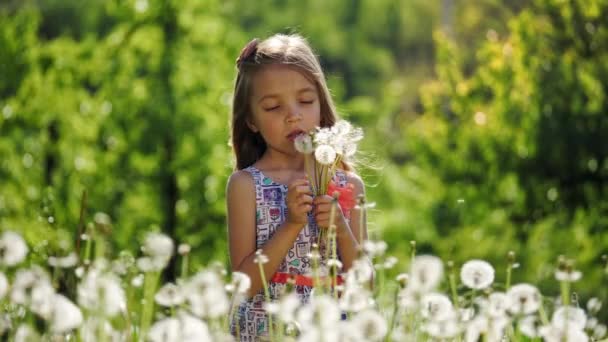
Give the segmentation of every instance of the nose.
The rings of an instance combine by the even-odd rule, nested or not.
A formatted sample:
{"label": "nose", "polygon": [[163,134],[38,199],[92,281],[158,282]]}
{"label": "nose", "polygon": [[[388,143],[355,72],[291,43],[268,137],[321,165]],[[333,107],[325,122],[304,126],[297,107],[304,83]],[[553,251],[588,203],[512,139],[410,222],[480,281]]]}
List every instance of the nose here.
{"label": "nose", "polygon": [[300,120],[302,116],[301,112],[295,108],[291,108],[288,113],[287,118],[287,122],[296,122]]}

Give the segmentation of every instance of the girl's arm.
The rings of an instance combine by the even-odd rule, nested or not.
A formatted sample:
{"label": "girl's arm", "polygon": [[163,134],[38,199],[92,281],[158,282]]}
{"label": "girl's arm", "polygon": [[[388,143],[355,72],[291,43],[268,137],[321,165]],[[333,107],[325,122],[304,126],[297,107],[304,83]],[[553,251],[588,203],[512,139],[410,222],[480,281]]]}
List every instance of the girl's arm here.
{"label": "girl's arm", "polygon": [[[227,207],[229,251],[232,270],[242,272],[248,275],[251,280],[251,286],[248,292],[248,296],[253,296],[261,290],[263,286],[258,264],[254,261],[256,257],[256,209],[255,186],[251,175],[244,171],[238,171],[231,176],[227,185]],[[289,212],[287,219],[276,231],[272,238],[267,241],[262,248],[262,253],[268,257],[268,262],[263,265],[266,281],[268,281],[276,271],[287,253],[297,238],[300,231],[307,224],[307,212],[311,211],[312,198],[309,185],[305,179],[300,179],[291,183],[288,190],[287,201]]]}
{"label": "girl's arm", "polygon": [[[340,253],[344,271],[348,271],[352,265],[353,262],[358,256],[360,245],[363,241],[359,241],[361,237],[366,241],[367,237],[366,216],[361,221],[362,210],[352,210],[351,215],[350,222],[347,222],[340,208],[336,216],[337,246]],[[315,205],[315,216],[317,223],[320,227],[327,228],[329,225],[329,217],[333,198],[325,194],[324,196],[317,196],[314,201]],[[365,195],[364,185],[360,177],[353,173],[347,173],[347,179],[354,187],[354,195],[356,199],[360,195]]]}

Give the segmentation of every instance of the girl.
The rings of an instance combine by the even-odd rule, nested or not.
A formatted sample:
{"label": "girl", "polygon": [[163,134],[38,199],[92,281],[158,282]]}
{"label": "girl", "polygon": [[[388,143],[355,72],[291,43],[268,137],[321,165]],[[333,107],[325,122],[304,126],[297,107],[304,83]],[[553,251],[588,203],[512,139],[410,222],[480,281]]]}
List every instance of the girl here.
{"label": "girl", "polygon": [[[313,196],[304,171],[304,157],[294,149],[294,137],[318,127],[332,126],[336,121],[336,112],[318,60],[305,40],[301,36],[277,34],[261,42],[256,39],[245,46],[237,60],[238,73],[235,86],[232,114],[232,145],[236,158],[236,170],[230,177],[227,186],[227,199],[229,250],[232,270],[246,273],[251,279],[249,299],[241,303],[232,326],[232,333],[238,331],[242,341],[256,340],[268,334],[268,320],[263,308],[264,296],[262,280],[256,258],[256,250],[260,249],[269,260],[263,265],[265,279],[269,280],[270,295],[274,299],[278,298],[287,277],[297,276],[295,290],[303,302],[307,301],[312,289],[310,283],[311,262],[308,255],[320,229],[328,228],[332,198],[328,196]],[[335,223],[337,227],[337,247],[344,271],[348,270],[357,256],[359,245],[358,237],[367,238],[366,227],[360,227],[359,210],[353,210],[349,220],[344,217],[348,215],[338,208]],[[364,184],[345,162],[334,178],[337,184],[345,186],[350,182],[354,187],[354,196],[364,194]]]}

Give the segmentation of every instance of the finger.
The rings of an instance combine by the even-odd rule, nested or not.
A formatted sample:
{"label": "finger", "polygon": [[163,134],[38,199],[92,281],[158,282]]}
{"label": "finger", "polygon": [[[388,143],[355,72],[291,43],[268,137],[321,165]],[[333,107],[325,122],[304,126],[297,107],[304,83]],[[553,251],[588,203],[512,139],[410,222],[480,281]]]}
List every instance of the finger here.
{"label": "finger", "polygon": [[294,188],[300,186],[309,186],[309,182],[308,179],[304,178],[298,178],[293,181],[288,185],[288,189]]}
{"label": "finger", "polygon": [[321,204],[317,204],[313,203],[315,207],[315,213],[319,214],[324,213],[329,213],[331,210],[331,204],[327,204],[325,203]]}
{"label": "finger", "polygon": [[315,204],[330,203],[333,199],[333,198],[327,195],[319,195],[314,197],[316,198],[314,199],[315,203]]}
{"label": "finger", "polygon": [[312,195],[312,192],[310,186],[306,185],[301,185],[294,188],[294,192],[299,194],[303,194],[303,193]]}
{"label": "finger", "polygon": [[313,197],[309,195],[305,194],[302,194],[297,197],[298,204],[299,203],[304,203],[312,205],[313,203]]}

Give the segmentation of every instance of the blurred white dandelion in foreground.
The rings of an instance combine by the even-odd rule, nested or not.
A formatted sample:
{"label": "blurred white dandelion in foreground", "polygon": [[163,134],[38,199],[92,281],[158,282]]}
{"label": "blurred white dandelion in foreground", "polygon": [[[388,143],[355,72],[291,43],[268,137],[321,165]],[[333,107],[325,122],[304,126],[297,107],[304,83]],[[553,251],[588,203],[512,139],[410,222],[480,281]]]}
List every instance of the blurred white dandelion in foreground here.
{"label": "blurred white dandelion in foreground", "polygon": [[462,281],[464,285],[472,289],[479,290],[484,289],[488,287],[493,283],[494,279],[494,269],[488,262],[481,260],[470,260],[462,266],[460,275]]}
{"label": "blurred white dandelion in foreground", "polygon": [[14,266],[18,264],[24,260],[28,253],[28,249],[27,245],[21,236],[21,235],[11,231],[4,231],[0,237],[0,266]]}
{"label": "blurred white dandelion in foreground", "polygon": [[429,255],[416,256],[412,263],[410,271],[410,276],[408,282],[409,286],[413,289],[420,292],[427,292],[437,287],[443,276],[443,262],[437,257]]}
{"label": "blurred white dandelion in foreground", "polygon": [[449,298],[445,295],[438,293],[430,293],[423,296],[421,300],[421,313],[424,318],[431,320],[438,321],[447,319],[455,316],[453,306]]}
{"label": "blurred white dandelion in foreground", "polygon": [[50,323],[50,328],[53,333],[58,333],[60,334],[68,332],[80,326],[83,321],[83,316],[80,308],[67,298],[64,296],[56,293],[53,298],[53,308],[51,316],[49,317]]}
{"label": "blurred white dandelion in foreground", "polygon": [[553,326],[558,327],[565,329],[577,329],[581,330],[585,329],[586,323],[587,318],[585,313],[582,309],[571,306],[567,307],[565,306],[560,307],[553,313],[551,323]]}
{"label": "blurred white dandelion in foreground", "polygon": [[167,283],[161,287],[154,297],[156,303],[162,306],[168,307],[172,307],[180,305],[185,302],[185,298],[180,287],[172,283]]}
{"label": "blurred white dandelion in foreground", "polygon": [[167,318],[157,322],[152,326],[148,334],[148,339],[151,341],[157,341],[161,342],[172,341],[195,342],[201,342],[212,341],[212,337],[209,331],[207,324],[201,320],[184,312],[179,312],[176,318]]}
{"label": "blurred white dandelion in foreground", "polygon": [[359,330],[361,335],[365,341],[378,341],[383,339],[386,335],[388,331],[388,325],[385,319],[377,310],[369,310],[361,311],[352,318],[353,327],[357,327]]}
{"label": "blurred white dandelion in foreground", "polygon": [[82,307],[92,312],[96,312],[108,317],[114,316],[124,310],[126,306],[126,301],[125,294],[119,279],[113,273],[104,273],[97,267],[91,267],[88,271],[77,288],[78,302]]}
{"label": "blurred white dandelion in foreground", "polygon": [[539,309],[541,302],[541,296],[539,290],[532,285],[524,283],[515,285],[508,290],[507,295],[509,298],[510,304],[509,311],[514,314],[521,314],[526,315],[534,313]]}

